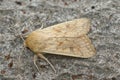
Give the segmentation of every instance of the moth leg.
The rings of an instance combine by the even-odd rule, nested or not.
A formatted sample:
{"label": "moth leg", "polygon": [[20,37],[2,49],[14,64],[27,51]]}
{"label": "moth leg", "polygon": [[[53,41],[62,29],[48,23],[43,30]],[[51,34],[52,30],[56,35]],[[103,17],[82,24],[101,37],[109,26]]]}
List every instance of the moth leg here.
{"label": "moth leg", "polygon": [[51,67],[54,71],[56,74],[56,71],[54,67],[48,59],[41,54],[39,54],[41,53],[37,54],[40,58],[44,59]]}
{"label": "moth leg", "polygon": [[39,72],[40,72],[40,71],[36,63],[38,56],[36,55],[34,55],[34,60],[33,61],[35,66]]}

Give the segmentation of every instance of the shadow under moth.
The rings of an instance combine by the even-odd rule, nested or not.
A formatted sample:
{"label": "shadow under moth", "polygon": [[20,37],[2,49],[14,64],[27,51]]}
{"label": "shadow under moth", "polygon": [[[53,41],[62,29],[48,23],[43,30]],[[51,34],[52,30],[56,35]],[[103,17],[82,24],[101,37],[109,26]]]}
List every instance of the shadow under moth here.
{"label": "shadow under moth", "polygon": [[55,69],[53,65],[51,64],[47,58],[43,56],[44,53],[48,54],[52,54],[68,56],[84,58],[88,58],[94,56],[96,52],[94,47],[91,42],[91,41],[87,35],[88,31],[89,33],[90,27],[90,20],[86,18],[80,18],[82,19],[77,19],[70,21],[69,21],[55,25],[45,28],[41,29],[41,28],[36,30],[29,34],[27,38],[24,43],[26,47],[27,47],[35,53],[34,59],[34,64],[35,64],[38,70],[38,68],[36,64],[36,60],[38,60],[35,58],[39,57],[43,59],[48,62],[54,71],[55,71]]}

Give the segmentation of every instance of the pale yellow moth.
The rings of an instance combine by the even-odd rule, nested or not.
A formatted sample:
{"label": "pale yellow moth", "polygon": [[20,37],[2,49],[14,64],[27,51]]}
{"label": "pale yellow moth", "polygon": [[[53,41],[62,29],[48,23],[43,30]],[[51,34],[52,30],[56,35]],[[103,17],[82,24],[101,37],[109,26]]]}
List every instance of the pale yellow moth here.
{"label": "pale yellow moth", "polygon": [[90,27],[90,20],[86,18],[80,18],[82,19],[77,19],[70,21],[69,21],[55,25],[42,29],[38,29],[34,31],[30,34],[28,36],[26,40],[25,41],[25,46],[31,49],[34,53],[41,58],[46,60],[51,66],[54,70],[55,70],[53,66],[43,55],[43,53],[53,54],[60,55],[76,57],[84,58],[88,58],[94,56],[96,52],[94,47],[91,43],[91,41],[87,35],[88,31],[89,33]]}

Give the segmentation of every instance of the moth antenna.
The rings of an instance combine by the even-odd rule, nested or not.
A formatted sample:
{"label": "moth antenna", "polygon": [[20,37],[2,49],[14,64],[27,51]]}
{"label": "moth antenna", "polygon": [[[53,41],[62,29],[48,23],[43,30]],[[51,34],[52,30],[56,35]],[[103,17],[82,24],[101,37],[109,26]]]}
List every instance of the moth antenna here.
{"label": "moth antenna", "polygon": [[40,58],[44,59],[51,67],[56,74],[56,71],[54,67],[48,59],[41,54],[39,54],[41,53],[37,54]]}
{"label": "moth antenna", "polygon": [[24,41],[25,41],[22,35],[20,33],[20,37],[24,43]]}
{"label": "moth antenna", "polygon": [[43,29],[43,23],[40,28],[41,29]]}
{"label": "moth antenna", "polygon": [[35,66],[39,72],[40,74],[40,69],[38,67],[36,63],[38,57],[36,56],[38,55],[34,55],[34,60],[33,61]]}

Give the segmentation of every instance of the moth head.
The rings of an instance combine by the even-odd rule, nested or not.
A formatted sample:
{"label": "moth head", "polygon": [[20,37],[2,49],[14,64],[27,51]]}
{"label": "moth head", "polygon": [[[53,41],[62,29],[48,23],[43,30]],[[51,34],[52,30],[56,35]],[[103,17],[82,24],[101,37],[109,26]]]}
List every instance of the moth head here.
{"label": "moth head", "polygon": [[29,34],[24,43],[24,46],[27,47],[34,52],[37,53],[39,52],[44,48],[45,44],[44,42],[45,40],[44,36],[40,33],[35,31],[34,31],[30,34]]}

